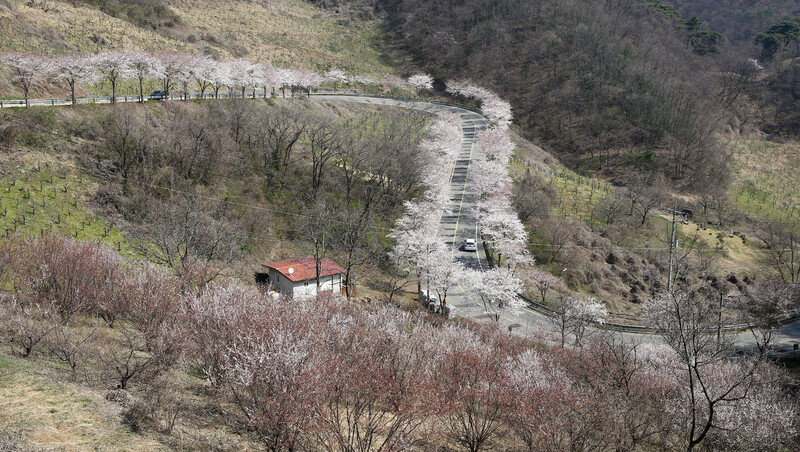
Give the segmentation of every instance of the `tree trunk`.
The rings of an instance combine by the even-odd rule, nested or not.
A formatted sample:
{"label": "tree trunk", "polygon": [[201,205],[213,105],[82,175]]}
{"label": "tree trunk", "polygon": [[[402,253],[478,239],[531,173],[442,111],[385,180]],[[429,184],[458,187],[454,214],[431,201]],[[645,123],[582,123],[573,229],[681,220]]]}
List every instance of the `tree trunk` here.
{"label": "tree trunk", "polygon": [[140,98],[139,101],[141,103],[143,103],[143,77],[139,77]]}

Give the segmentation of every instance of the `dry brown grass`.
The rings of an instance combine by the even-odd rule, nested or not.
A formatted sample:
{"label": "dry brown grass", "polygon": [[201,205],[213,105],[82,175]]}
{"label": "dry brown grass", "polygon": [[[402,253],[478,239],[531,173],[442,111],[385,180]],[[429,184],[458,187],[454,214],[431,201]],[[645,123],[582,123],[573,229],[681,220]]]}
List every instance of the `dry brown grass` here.
{"label": "dry brown grass", "polygon": [[[384,59],[379,47],[381,24],[379,20],[357,20],[338,16],[299,0],[283,0],[279,2],[252,2],[241,0],[178,0],[169,3],[183,21],[183,25],[160,33],[138,27],[128,22],[107,15],[97,9],[61,1],[45,0],[34,2],[23,0],[8,0],[13,7],[0,10],[0,52],[15,51],[47,55],[90,53],[113,49],[138,50],[153,52],[184,52],[210,55],[223,61],[241,57],[254,61],[271,63],[284,67],[324,70],[335,66],[353,73],[381,76],[393,73],[393,69]],[[10,83],[0,67],[0,98],[18,98],[22,92]],[[32,97],[43,97],[54,91],[53,87],[34,87]],[[82,94],[91,95],[92,87],[82,87]]]}
{"label": "dry brown grass", "polygon": [[89,390],[76,384],[57,382],[48,373],[21,359],[0,354],[0,431],[19,433],[27,445],[51,449],[71,451],[94,450],[158,451],[168,449],[154,440],[131,432],[120,423],[118,406],[106,401],[101,392]]}
{"label": "dry brown grass", "polygon": [[285,0],[278,2],[250,2],[235,0],[218,1],[202,0],[182,0],[171,2],[172,7],[184,21],[184,25],[163,35],[107,15],[94,8],[53,1],[28,2],[23,0],[11,0],[12,10],[0,10],[0,50],[11,50],[50,55],[80,52],[93,52],[109,49],[139,49],[154,52],[176,51],[213,54],[224,60],[242,56],[255,61],[272,62],[286,67],[321,68],[335,66],[364,73],[381,74],[389,73],[393,70],[381,61],[381,55],[375,44],[380,34],[380,22],[376,20],[357,21],[333,15],[300,0]]}
{"label": "dry brown grass", "polygon": [[[270,62],[280,66],[319,69],[335,66],[358,73],[379,74],[392,73],[391,68],[381,61],[381,55],[374,45],[380,34],[380,23],[376,21],[356,21],[335,16],[299,0],[259,2],[197,0],[179,0],[171,3],[187,25],[201,33],[210,33],[225,43],[246,49],[249,59]],[[227,54],[234,49],[226,49]]]}

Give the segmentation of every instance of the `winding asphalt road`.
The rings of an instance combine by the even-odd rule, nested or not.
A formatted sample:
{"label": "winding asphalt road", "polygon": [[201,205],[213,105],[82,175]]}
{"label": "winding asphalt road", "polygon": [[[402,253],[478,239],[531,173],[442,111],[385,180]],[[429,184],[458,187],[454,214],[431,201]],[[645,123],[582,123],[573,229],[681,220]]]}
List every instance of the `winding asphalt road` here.
{"label": "winding asphalt road", "polygon": [[[470,168],[473,157],[479,152],[477,138],[478,134],[488,127],[488,121],[478,113],[459,107],[426,102],[356,96],[343,96],[325,95],[324,99],[379,105],[384,105],[435,113],[446,111],[458,113],[461,119],[460,127],[462,132],[461,149],[450,170],[450,202],[440,219],[440,232],[442,240],[450,249],[453,259],[464,264],[467,268],[479,270],[487,268],[488,264],[481,248],[476,252],[464,252],[459,246],[466,238],[473,238],[480,244],[476,212],[479,193],[475,190],[473,181],[470,177]],[[538,332],[551,330],[548,318],[536,311],[524,307],[499,309],[488,307],[468,296],[460,286],[458,291],[449,293],[447,301],[452,315],[483,321],[496,321],[517,335],[529,337]]]}
{"label": "winding asphalt road", "polygon": [[[462,142],[460,152],[450,168],[450,203],[440,218],[440,232],[442,240],[450,247],[453,259],[472,269],[483,269],[488,265],[480,246],[478,252],[467,252],[460,250],[459,246],[466,238],[473,238],[481,244],[478,232],[478,220],[476,213],[478,195],[470,178],[470,168],[473,157],[478,151],[477,135],[488,127],[488,121],[480,114],[458,106],[412,100],[324,93],[315,94],[311,96],[323,98],[328,100],[390,106],[434,113],[446,111],[457,113],[461,119]],[[484,306],[467,295],[460,287],[457,292],[450,294],[448,300],[452,315],[483,321],[495,321],[516,335],[526,337],[547,335],[553,329],[546,315],[526,307],[513,307],[498,309]],[[773,354],[777,356],[794,356],[793,346],[800,343],[800,321],[795,321],[777,329],[774,335],[776,348]],[[655,334],[621,332],[625,340],[636,342],[656,342],[662,339]],[[32,100],[32,106],[55,106],[69,104],[66,99],[54,100]],[[743,348],[749,348],[753,343],[749,332],[741,332],[736,339],[737,344]],[[82,98],[79,103],[111,103],[109,98]],[[6,101],[4,107],[20,107],[19,101]],[[136,102],[136,98],[125,98],[124,101]]]}
{"label": "winding asphalt road", "polygon": [[[470,178],[470,166],[473,157],[478,151],[477,135],[488,127],[488,121],[479,114],[459,107],[424,102],[357,96],[338,96],[324,95],[327,100],[345,101],[398,107],[435,113],[449,111],[459,113],[461,120],[462,140],[460,153],[452,165],[450,181],[450,202],[440,221],[440,232],[442,239],[450,248],[453,259],[472,269],[482,269],[488,266],[480,247],[478,252],[467,252],[460,250],[459,245],[467,238],[474,238],[480,244],[476,211],[478,195]],[[547,337],[553,334],[552,324],[546,316],[535,310],[525,307],[514,307],[502,308],[486,307],[466,294],[460,287],[456,292],[448,295],[448,304],[453,315],[480,321],[496,321],[515,335],[526,337]],[[775,345],[774,356],[793,356],[793,344],[800,344],[800,321],[780,327],[775,333]],[[638,343],[661,341],[661,337],[651,333],[619,332],[625,340]],[[751,332],[745,331],[737,334],[735,341],[738,346],[744,349],[751,347],[753,343]]]}

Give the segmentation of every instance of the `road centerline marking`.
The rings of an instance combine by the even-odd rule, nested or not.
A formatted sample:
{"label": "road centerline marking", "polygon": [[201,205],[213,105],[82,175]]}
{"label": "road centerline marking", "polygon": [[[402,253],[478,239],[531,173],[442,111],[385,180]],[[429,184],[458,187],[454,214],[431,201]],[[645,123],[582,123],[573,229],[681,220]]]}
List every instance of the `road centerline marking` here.
{"label": "road centerline marking", "polygon": [[[467,186],[472,157],[477,139],[477,133],[473,133],[467,165],[465,173],[465,178],[460,200],[454,233],[453,234],[453,241],[451,249],[451,260],[454,256],[454,252],[456,247],[456,238],[459,226],[462,209]],[[475,123],[470,119],[466,120],[471,123],[473,128],[475,127]],[[452,184],[452,175],[451,177],[451,186]]]}

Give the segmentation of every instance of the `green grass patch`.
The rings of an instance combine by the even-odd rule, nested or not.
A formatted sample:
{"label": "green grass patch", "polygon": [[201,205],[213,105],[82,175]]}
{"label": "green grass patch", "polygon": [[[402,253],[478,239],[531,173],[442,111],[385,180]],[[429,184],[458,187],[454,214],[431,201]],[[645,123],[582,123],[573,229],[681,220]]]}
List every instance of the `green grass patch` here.
{"label": "green grass patch", "polygon": [[27,361],[20,358],[9,356],[4,354],[0,354],[0,375],[8,373],[17,372],[28,368]]}
{"label": "green grass patch", "polygon": [[600,224],[600,220],[597,215],[597,206],[608,196],[613,195],[613,188],[608,184],[594,179],[581,176],[567,169],[551,166],[552,172],[548,174],[543,174],[544,181],[557,192],[552,209],[553,216],[574,221],[581,221],[590,226]]}
{"label": "green grass patch", "polygon": [[800,143],[795,142],[777,143],[761,140],[748,140],[742,139],[731,143],[734,151],[733,166],[735,176],[734,181],[729,190],[730,196],[737,208],[751,218],[776,221],[792,221],[800,219]]}
{"label": "green grass patch", "polygon": [[14,233],[37,235],[48,233],[61,233],[85,240],[102,240],[116,247],[124,253],[132,253],[133,248],[120,229],[109,225],[101,218],[91,213],[85,203],[85,196],[93,191],[95,183],[74,169],[53,163],[37,163],[24,165],[6,164],[2,169],[4,176],[0,182],[0,233],[7,235]]}

